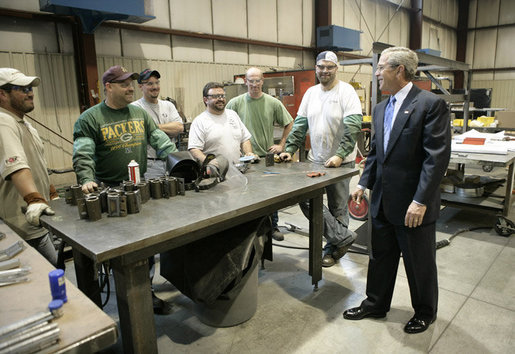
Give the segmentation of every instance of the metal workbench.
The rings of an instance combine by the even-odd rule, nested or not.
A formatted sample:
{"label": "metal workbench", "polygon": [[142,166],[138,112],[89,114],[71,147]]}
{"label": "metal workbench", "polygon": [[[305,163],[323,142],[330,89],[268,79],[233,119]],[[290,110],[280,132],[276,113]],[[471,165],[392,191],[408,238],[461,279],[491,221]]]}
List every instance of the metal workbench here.
{"label": "metal workbench", "polygon": [[[79,219],[78,208],[65,204],[63,200],[52,201],[51,205],[57,215],[41,217],[43,224],[72,246],[79,288],[99,305],[100,301],[95,266],[99,263],[109,260],[114,273],[124,352],[157,353],[156,335],[153,315],[148,266],[148,256],[189,243],[240,224],[269,214],[281,208],[309,199],[310,205],[309,273],[316,288],[322,277],[321,259],[323,226],[322,209],[324,187],[357,174],[358,170],[347,168],[329,168],[309,163],[283,163],[267,168],[262,160],[259,164],[253,164],[245,175],[249,182],[246,186],[229,190],[222,183],[211,189],[199,192],[187,191],[185,196],[178,196],[168,199],[151,200],[143,205],[140,213],[121,218],[107,218],[104,213],[102,219],[94,222]],[[306,177],[307,171],[324,171],[326,175],[314,178]]]}
{"label": "metal workbench", "polygon": [[442,204],[456,207],[464,209],[481,210],[497,214],[502,213],[503,216],[507,216],[511,207],[514,171],[515,152],[509,152],[505,155],[469,153],[458,153],[452,152],[451,157],[450,164],[458,164],[458,168],[464,172],[467,165],[471,165],[493,167],[500,167],[507,168],[505,187],[498,188],[498,192],[504,193],[504,198],[492,197],[487,195],[480,197],[461,197],[452,193],[441,193]]}
{"label": "metal workbench", "polygon": [[[53,320],[59,327],[59,340],[57,344],[44,352],[51,353],[94,353],[116,343],[118,336],[116,324],[108,315],[103,312],[71,283],[67,281],[65,283],[68,300],[63,306],[63,316]],[[50,290],[48,273],[55,268],[40,254],[33,248],[25,243],[25,249],[14,257],[19,259],[22,267],[30,267],[29,281],[12,285],[0,287],[0,327],[7,326],[47,310],[49,302],[53,299]],[[0,219],[0,232],[6,233],[6,238],[0,241],[0,249],[4,249],[22,239]]]}

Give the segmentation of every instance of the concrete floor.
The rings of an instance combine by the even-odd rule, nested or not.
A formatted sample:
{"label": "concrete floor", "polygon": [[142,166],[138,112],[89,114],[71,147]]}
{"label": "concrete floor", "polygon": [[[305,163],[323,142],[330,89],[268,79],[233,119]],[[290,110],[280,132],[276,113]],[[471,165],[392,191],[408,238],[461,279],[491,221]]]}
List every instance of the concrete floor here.
{"label": "concrete floor", "polygon": [[[314,291],[308,273],[308,224],[297,205],[280,211],[279,225],[289,222],[303,228],[294,233],[286,233],[284,241],[274,243],[274,262],[265,261],[265,269],[259,269],[258,304],[257,311],[251,319],[240,325],[228,328],[214,328],[201,323],[193,311],[193,302],[179,292],[157,272],[154,281],[155,294],[170,305],[170,315],[155,315],[159,353],[408,353],[512,353],[515,346],[515,237],[500,237],[492,228],[461,233],[453,239],[450,245],[437,251],[440,290],[438,319],[425,333],[410,335],[403,332],[403,327],[412,315],[407,279],[402,264],[399,268],[391,311],[385,319],[366,319],[359,321],[347,321],[342,318],[343,309],[359,305],[365,292],[368,255],[348,253],[333,267],[324,269],[318,291]],[[495,225],[496,218],[490,215],[445,207],[437,224],[437,240],[446,239],[460,229]],[[119,321],[114,290],[105,310],[114,320]],[[123,353],[120,340],[114,347],[106,349],[104,353]],[[68,262],[66,273],[70,281],[74,282],[73,262]],[[351,229],[356,230],[363,222],[351,220]],[[293,249],[289,246],[307,249]]]}

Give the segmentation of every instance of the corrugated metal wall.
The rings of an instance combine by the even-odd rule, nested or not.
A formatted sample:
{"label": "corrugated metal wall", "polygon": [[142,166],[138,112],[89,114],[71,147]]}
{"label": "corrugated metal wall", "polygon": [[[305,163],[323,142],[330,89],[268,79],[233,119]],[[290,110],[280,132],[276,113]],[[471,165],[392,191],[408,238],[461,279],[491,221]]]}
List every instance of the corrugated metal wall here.
{"label": "corrugated metal wall", "polygon": [[[148,66],[162,73],[161,95],[175,98],[189,120],[204,110],[201,94],[202,86],[209,81],[231,82],[234,74],[242,74],[250,66],[255,65],[268,72],[270,68],[285,69],[314,68],[312,53],[284,49],[117,29],[101,26],[95,34],[99,76],[111,65],[120,64],[137,73]],[[31,115],[67,139],[72,140],[72,127],[79,114],[78,97],[70,26],[63,24],[42,23],[23,19],[4,18],[0,27],[0,65],[18,68],[28,74],[41,76],[42,85],[35,89],[35,110]],[[153,2],[156,19],[145,24],[150,26],[208,33],[303,46],[314,45],[314,0],[265,0],[259,1],[237,0],[162,0]],[[409,14],[403,7],[411,6],[408,0],[332,0],[332,24],[363,31],[361,38],[362,55],[370,55],[373,41],[379,41],[395,45],[407,46],[409,38]],[[474,68],[515,66],[515,55],[511,40],[515,34],[512,26],[500,29],[471,31],[468,44],[468,60]],[[424,14],[434,21],[424,21],[422,47],[441,50],[443,57],[454,59],[456,50],[456,34],[450,27],[456,27],[457,15],[457,0],[424,0]],[[486,2],[471,0],[470,27],[510,23],[514,21],[515,2],[508,0],[491,0]],[[493,87],[493,106],[515,109],[515,102],[511,94],[515,89],[515,72],[488,72],[474,74],[472,87]],[[35,124],[45,142],[49,167],[58,169],[71,167],[72,145]],[[372,71],[369,65],[344,67],[339,74],[339,79],[359,81],[369,91]],[[32,0],[29,7],[20,2],[0,1],[0,6],[37,12],[38,1]],[[136,87],[136,99],[142,95]]]}
{"label": "corrugated metal wall", "polygon": [[[179,107],[190,121],[205,109],[202,98],[202,89],[205,84],[211,81],[226,83],[233,83],[233,75],[244,74],[250,66],[248,65],[207,63],[203,62],[181,62],[169,60],[158,60],[134,59],[123,57],[98,57],[99,82],[101,82],[101,74],[111,66],[119,64],[124,66],[129,71],[139,72],[146,68],[151,68],[160,72],[161,76],[161,94],[162,98],[169,97],[176,99]],[[136,87],[135,94],[135,98],[139,99],[142,95],[138,87]],[[259,67],[264,71],[269,71],[269,67]],[[103,92],[101,94],[103,100]]]}
{"label": "corrugated metal wall", "polygon": [[492,88],[492,96],[491,107],[501,108],[505,108],[511,111],[515,111],[515,100],[514,96],[515,90],[515,80],[472,80],[472,88]]}
{"label": "corrugated metal wall", "polygon": [[[11,67],[16,68],[28,75],[33,75],[41,77],[41,84],[34,89],[35,110],[28,115],[66,139],[64,140],[35,122],[31,123],[38,131],[45,144],[45,152],[49,168],[56,169],[64,169],[72,167],[72,145],[65,140],[73,141],[73,125],[80,114],[77,93],[77,83],[73,56],[60,54],[42,54],[11,52],[0,52],[0,67]],[[99,83],[103,72],[113,65],[121,64],[128,70],[138,72],[148,67],[157,70],[161,73],[161,96],[175,98],[188,119],[191,120],[205,109],[202,99],[202,88],[208,81],[215,81],[224,83],[233,82],[233,75],[244,74],[250,65],[222,64],[195,62],[177,62],[169,60],[158,60],[134,59],[123,57],[98,57]],[[51,175],[52,181],[57,185],[75,183],[73,173],[59,175]],[[135,96],[136,100],[142,96],[136,84]],[[266,72],[269,67],[259,67]],[[104,92],[100,89],[101,100]]]}
{"label": "corrugated metal wall", "polygon": [[[468,31],[467,48],[467,62],[471,64],[473,69],[491,69],[473,73],[472,88],[492,88],[492,107],[505,108],[509,110],[515,110],[515,100],[512,95],[515,90],[515,49],[512,42],[515,35],[515,1],[511,0],[470,0],[468,28],[474,29]],[[513,68],[510,70],[494,70],[500,68]],[[504,27],[494,28],[499,25],[509,25]]]}
{"label": "corrugated metal wall", "polygon": [[[0,67],[11,67],[16,68],[28,75],[40,76],[41,84],[34,89],[35,110],[28,115],[68,140],[72,141],[73,124],[79,115],[79,109],[77,91],[77,84],[73,57],[69,55],[55,54],[42,54],[11,52],[0,52]],[[58,169],[71,168],[72,144],[54,134],[32,120],[32,124],[37,130],[45,145],[45,153],[49,168]],[[74,183],[75,179],[73,172],[61,175],[52,174],[51,179],[55,185]]]}

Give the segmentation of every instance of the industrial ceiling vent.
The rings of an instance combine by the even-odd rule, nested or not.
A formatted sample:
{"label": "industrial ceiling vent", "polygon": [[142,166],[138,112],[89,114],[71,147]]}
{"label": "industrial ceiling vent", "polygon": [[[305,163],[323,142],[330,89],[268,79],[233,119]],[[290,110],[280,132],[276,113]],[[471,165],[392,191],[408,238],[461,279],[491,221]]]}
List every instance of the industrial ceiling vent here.
{"label": "industrial ceiling vent", "polygon": [[360,35],[361,31],[354,30],[336,25],[331,25],[329,26],[325,26],[317,27],[317,48],[319,49],[339,51],[360,51]]}
{"label": "industrial ceiling vent", "polygon": [[93,33],[98,26],[105,20],[114,20],[137,23],[142,23],[154,19],[153,12],[153,0],[40,0],[40,11],[51,12],[59,15],[74,16],[78,16],[82,23],[84,33]]}

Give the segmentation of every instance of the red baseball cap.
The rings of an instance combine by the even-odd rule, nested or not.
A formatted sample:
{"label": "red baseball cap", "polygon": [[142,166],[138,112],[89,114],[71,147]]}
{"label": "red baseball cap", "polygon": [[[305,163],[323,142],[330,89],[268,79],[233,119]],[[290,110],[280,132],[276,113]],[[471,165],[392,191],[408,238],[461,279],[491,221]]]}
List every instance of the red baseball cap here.
{"label": "red baseball cap", "polygon": [[103,73],[102,80],[104,85],[109,82],[119,82],[124,81],[129,78],[133,80],[137,80],[139,76],[140,75],[134,72],[129,72],[123,67],[119,65],[118,65],[110,67],[104,74]]}

